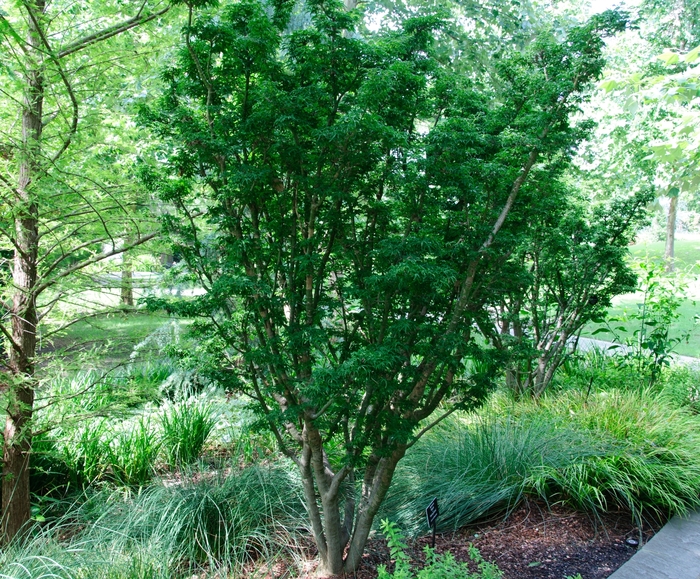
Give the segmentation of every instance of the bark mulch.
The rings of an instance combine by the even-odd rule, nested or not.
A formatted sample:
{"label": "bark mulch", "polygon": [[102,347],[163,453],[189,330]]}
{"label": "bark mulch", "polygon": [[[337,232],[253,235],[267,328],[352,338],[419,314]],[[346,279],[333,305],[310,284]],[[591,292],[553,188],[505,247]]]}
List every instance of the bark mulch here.
{"label": "bark mulch", "polygon": [[[464,528],[455,533],[437,535],[435,550],[439,553],[451,552],[458,561],[467,561],[470,542],[479,549],[485,560],[495,562],[503,572],[503,579],[562,579],[580,574],[583,579],[605,579],[636,553],[637,547],[628,544],[641,539],[644,544],[663,526],[663,521],[646,521],[642,530],[633,523],[629,512],[607,513],[598,519],[560,506],[549,507],[539,502],[530,501],[521,506],[507,517]],[[383,538],[373,538],[368,543],[361,567],[344,579],[373,579],[377,577],[377,565],[385,564],[392,569],[388,548]],[[422,549],[431,542],[430,535],[409,543],[409,553],[417,569],[424,560]],[[310,565],[304,579],[315,576]]]}

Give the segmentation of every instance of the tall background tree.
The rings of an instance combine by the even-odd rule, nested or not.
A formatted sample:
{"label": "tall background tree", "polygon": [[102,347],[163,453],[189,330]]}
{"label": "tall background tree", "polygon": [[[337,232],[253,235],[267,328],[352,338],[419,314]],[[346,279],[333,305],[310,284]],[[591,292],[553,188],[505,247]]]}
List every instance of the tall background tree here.
{"label": "tall background tree", "polygon": [[[600,197],[613,194],[620,190],[641,190],[653,185],[659,198],[667,200],[665,223],[665,256],[668,272],[673,269],[679,203],[697,204],[698,177],[693,135],[697,105],[692,88],[694,50],[700,43],[700,5],[682,0],[648,0],[640,4],[637,25],[611,44],[607,50],[609,65],[602,87],[606,93],[597,95],[587,113],[600,121],[596,136],[583,149],[583,169],[592,180],[591,193]],[[683,76],[687,73],[689,77],[685,83]],[[685,61],[686,53],[692,56]]]}
{"label": "tall background tree", "polygon": [[291,5],[278,1],[270,12],[254,0],[225,5],[216,15],[199,17],[191,6],[180,58],[165,74],[170,84],[157,106],[144,110],[143,119],[162,140],[155,159],[144,166],[143,180],[171,209],[163,221],[175,246],[206,292],[200,297],[174,301],[153,299],[151,304],[194,317],[199,350],[180,353],[205,364],[221,384],[250,396],[283,450],[299,467],[311,526],[325,573],[350,572],[358,566],[373,520],[391,482],[397,463],[422,434],[457,408],[473,407],[483,398],[494,372],[494,353],[478,338],[477,323],[491,316],[491,290],[501,284],[502,269],[529,218],[533,202],[550,194],[548,183],[561,177],[576,145],[590,128],[569,122],[602,69],[602,36],[625,28],[625,19],[610,12],[570,31],[562,43],[551,34],[539,35],[526,51],[503,56],[490,75],[457,75],[433,57],[433,40],[444,34],[441,22],[431,15],[406,20],[400,30],[365,39],[353,33],[359,15],[330,0],[307,1],[313,22],[307,27],[285,36]]}
{"label": "tall background tree", "polygon": [[160,2],[101,2],[80,3],[38,0],[21,0],[0,13],[0,217],[0,248],[13,252],[9,269],[3,272],[1,331],[5,354],[0,381],[6,400],[3,450],[1,531],[4,541],[13,538],[30,517],[28,463],[31,446],[31,423],[34,399],[38,326],[55,305],[73,291],[65,285],[89,268],[148,240],[154,235],[153,228],[134,217],[138,215],[136,195],[124,187],[106,153],[109,135],[100,126],[101,112],[114,105],[114,91],[136,61],[144,38],[130,32],[165,15],[171,4]]}

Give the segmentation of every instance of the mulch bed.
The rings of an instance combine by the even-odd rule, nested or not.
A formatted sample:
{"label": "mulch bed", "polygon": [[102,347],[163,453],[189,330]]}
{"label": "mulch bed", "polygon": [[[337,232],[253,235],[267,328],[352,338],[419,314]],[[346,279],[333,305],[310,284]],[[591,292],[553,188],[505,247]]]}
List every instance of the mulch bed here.
{"label": "mulch bed", "polygon": [[[579,574],[585,579],[605,579],[636,553],[637,548],[626,543],[628,539],[640,540],[640,531],[632,522],[630,514],[626,512],[604,514],[600,519],[559,506],[549,507],[539,502],[529,501],[510,514],[506,520],[502,518],[462,529],[455,533],[437,535],[435,550],[439,553],[451,552],[458,561],[469,561],[468,552],[470,542],[479,549],[485,560],[495,562],[503,572],[504,579],[561,579]],[[377,577],[377,566],[385,563],[392,570],[389,553],[383,538],[373,538],[368,543],[361,567],[354,573],[349,574],[346,579],[373,579]],[[421,566],[424,560],[422,549],[431,542],[430,535],[409,543],[409,553],[416,568]],[[663,526],[664,521],[646,522],[641,532],[644,544]],[[306,577],[314,577],[311,571]]]}

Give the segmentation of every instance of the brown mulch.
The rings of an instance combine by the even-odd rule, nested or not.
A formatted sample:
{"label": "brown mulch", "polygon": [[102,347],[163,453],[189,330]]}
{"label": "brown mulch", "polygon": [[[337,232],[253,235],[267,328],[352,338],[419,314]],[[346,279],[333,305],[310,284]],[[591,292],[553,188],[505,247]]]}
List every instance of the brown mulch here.
{"label": "brown mulch", "polygon": [[[485,560],[496,563],[503,572],[503,579],[562,579],[579,574],[585,579],[605,579],[636,553],[637,547],[628,545],[627,540],[640,540],[640,529],[634,525],[629,512],[609,513],[597,519],[585,514],[560,506],[549,507],[539,502],[530,501],[515,510],[509,517],[464,528],[455,533],[444,534],[436,536],[436,552],[441,553],[451,552],[458,561],[469,561],[468,552],[470,543],[478,548]],[[389,552],[383,538],[372,538],[368,543],[361,567],[354,573],[347,575],[346,579],[376,579],[378,565],[385,564],[392,570]],[[423,548],[432,541],[429,535],[409,543],[409,553],[416,569],[424,563]],[[642,543],[646,543],[663,525],[664,521],[645,522],[641,533]],[[308,566],[304,579],[315,576]],[[284,572],[279,575],[275,573],[267,576],[286,576]]]}

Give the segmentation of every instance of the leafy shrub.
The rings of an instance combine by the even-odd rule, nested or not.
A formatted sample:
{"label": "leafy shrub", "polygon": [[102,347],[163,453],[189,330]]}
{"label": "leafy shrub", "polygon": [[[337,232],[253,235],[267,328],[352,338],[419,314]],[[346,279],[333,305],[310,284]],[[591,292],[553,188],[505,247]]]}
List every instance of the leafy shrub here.
{"label": "leafy shrub", "polygon": [[188,401],[166,407],[161,417],[161,424],[163,432],[163,447],[166,463],[170,466],[181,466],[190,464],[198,458],[206,441],[213,429],[215,421],[212,416],[211,405],[195,401]]}
{"label": "leafy shrub", "polygon": [[411,568],[409,556],[404,552],[407,546],[401,533],[396,525],[385,519],[381,523],[381,529],[387,539],[391,557],[395,562],[395,569],[393,575],[388,572],[385,565],[381,565],[377,568],[378,574],[378,579],[437,579],[498,579],[502,577],[502,573],[496,565],[485,561],[479,552],[474,546],[470,544],[469,553],[470,559],[478,565],[479,572],[471,573],[467,564],[456,561],[451,553],[441,555],[435,553],[434,549],[426,546],[424,550],[426,557],[426,565],[415,574]]}
{"label": "leafy shrub", "polygon": [[32,451],[30,457],[30,487],[35,495],[46,496],[63,495],[76,471],[71,470],[66,462],[65,458],[54,439],[49,433],[43,432],[34,436],[32,440]]}

